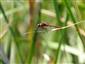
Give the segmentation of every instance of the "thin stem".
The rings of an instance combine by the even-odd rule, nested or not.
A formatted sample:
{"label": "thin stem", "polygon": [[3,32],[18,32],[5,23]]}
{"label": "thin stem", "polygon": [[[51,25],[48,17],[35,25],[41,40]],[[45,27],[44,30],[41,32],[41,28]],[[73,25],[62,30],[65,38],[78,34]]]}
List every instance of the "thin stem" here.
{"label": "thin stem", "polygon": [[[19,43],[16,37],[15,31],[13,29],[10,25],[8,26],[12,36],[13,36],[15,42],[17,47],[17,51],[18,50],[21,61],[23,62],[23,59],[21,54],[19,50],[19,48],[17,44]],[[3,14],[4,17],[6,21],[4,21],[8,24],[9,24],[9,20],[8,19],[2,6],[0,2],[0,9]]]}
{"label": "thin stem", "polygon": [[[32,59],[35,51],[36,46],[35,48],[37,38],[38,32],[37,34],[38,26],[35,31],[33,36],[32,43],[30,51],[29,60],[28,58],[28,63],[31,64],[32,63]],[[37,21],[36,25],[37,24],[40,22],[41,18],[41,3],[38,3],[38,7],[39,5],[37,12],[38,10],[38,16],[36,21]]]}
{"label": "thin stem", "polygon": [[[65,5],[70,15],[73,22],[76,23],[77,22],[70,8],[70,4],[69,6],[70,2],[69,4],[68,0],[64,0]],[[85,51],[85,45],[84,40],[83,40],[79,30],[78,27],[77,23],[75,26],[76,30],[77,31],[80,38],[83,44],[84,48]]]}

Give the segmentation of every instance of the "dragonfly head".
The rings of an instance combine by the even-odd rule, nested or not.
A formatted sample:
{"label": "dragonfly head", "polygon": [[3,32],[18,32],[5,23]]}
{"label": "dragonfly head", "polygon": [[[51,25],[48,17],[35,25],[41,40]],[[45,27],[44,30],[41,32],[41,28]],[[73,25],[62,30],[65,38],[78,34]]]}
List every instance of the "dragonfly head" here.
{"label": "dragonfly head", "polygon": [[44,29],[48,27],[49,25],[48,24],[43,22],[43,23],[38,24],[38,28],[40,28]]}

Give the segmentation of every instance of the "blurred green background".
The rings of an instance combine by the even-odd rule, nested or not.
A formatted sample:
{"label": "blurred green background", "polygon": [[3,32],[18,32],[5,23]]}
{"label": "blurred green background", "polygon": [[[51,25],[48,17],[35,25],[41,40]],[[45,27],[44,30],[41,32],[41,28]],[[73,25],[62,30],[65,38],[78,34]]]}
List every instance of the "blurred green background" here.
{"label": "blurred green background", "polygon": [[[0,64],[85,64],[85,0],[0,0]],[[63,29],[51,31],[54,29],[56,29],[55,25],[56,26]]]}

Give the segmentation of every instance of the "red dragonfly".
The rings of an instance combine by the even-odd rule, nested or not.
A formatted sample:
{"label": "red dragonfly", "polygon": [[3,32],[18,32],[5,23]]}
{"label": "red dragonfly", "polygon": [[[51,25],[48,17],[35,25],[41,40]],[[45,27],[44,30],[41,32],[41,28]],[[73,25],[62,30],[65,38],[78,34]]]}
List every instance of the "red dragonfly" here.
{"label": "red dragonfly", "polygon": [[39,24],[38,23],[38,27],[42,28],[43,29],[47,29],[45,28],[50,27],[61,28],[58,26],[50,25],[50,24],[44,22]]}
{"label": "red dragonfly", "polygon": [[[45,22],[43,22],[37,25],[38,29],[40,29],[40,30],[36,32],[44,32],[42,30],[55,31],[61,30],[64,29],[71,27],[80,23],[85,22],[85,21],[80,21],[82,22],[79,22],[72,24],[62,27],[52,25]],[[26,33],[24,34],[29,34],[30,32]]]}
{"label": "red dragonfly", "polygon": [[38,23],[38,28],[43,29],[43,30],[46,29],[50,31],[51,30],[57,28],[55,29],[60,29],[62,27],[52,25],[44,22],[39,24]]}

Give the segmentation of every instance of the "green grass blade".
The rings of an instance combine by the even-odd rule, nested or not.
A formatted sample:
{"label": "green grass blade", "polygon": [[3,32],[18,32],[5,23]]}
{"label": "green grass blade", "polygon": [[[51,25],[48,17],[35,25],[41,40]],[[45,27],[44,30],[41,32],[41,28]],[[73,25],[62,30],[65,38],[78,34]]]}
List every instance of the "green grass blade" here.
{"label": "green grass blade", "polygon": [[[62,25],[62,23],[60,19],[60,14],[58,5],[58,1],[54,0],[53,1],[54,7],[56,14],[56,20],[61,27]],[[61,53],[60,49],[61,49],[62,42],[61,41],[62,37],[61,37],[59,42],[58,49],[56,51],[54,64],[58,63],[60,54]],[[63,34],[63,31],[60,32]]]}
{"label": "green grass blade", "polygon": [[[9,26],[9,29],[13,37],[16,44],[19,55],[22,63],[23,63],[23,59],[20,51],[19,52],[19,47],[18,46],[20,41],[16,39],[19,37],[20,39],[21,36],[19,32],[16,30],[15,32],[11,26]],[[8,19],[2,6],[0,2],[0,8],[1,12],[2,12],[7,24],[9,23],[9,20]],[[18,34],[16,36],[16,31]],[[23,40],[23,39],[22,38],[22,40]]]}
{"label": "green grass blade", "polygon": [[[73,14],[71,10],[70,3],[69,4],[68,0],[64,0],[64,2],[69,14],[70,15],[73,22],[76,23],[77,22],[76,19]],[[75,25],[76,29],[76,31],[77,31],[80,38],[82,42],[84,47],[85,47],[85,43],[84,40],[83,40],[78,28],[78,25]],[[84,49],[85,51],[85,48]]]}
{"label": "green grass blade", "polygon": [[[29,59],[28,60],[28,64],[32,64],[32,60],[36,47],[35,48],[37,36],[38,34],[37,29],[38,31],[38,26],[35,31],[33,36],[32,43],[30,51]],[[38,16],[36,22],[37,20],[36,26],[39,22],[40,24],[41,18],[41,3],[40,3],[38,12]]]}

